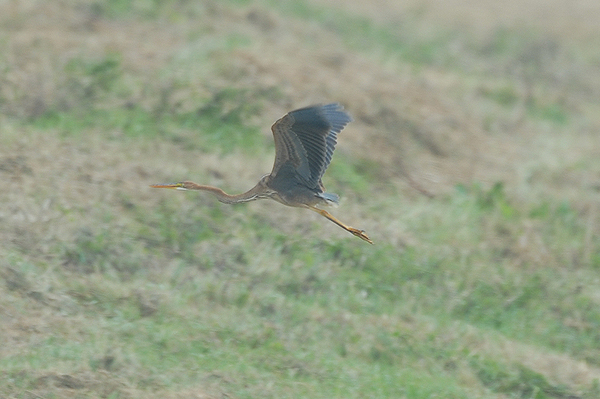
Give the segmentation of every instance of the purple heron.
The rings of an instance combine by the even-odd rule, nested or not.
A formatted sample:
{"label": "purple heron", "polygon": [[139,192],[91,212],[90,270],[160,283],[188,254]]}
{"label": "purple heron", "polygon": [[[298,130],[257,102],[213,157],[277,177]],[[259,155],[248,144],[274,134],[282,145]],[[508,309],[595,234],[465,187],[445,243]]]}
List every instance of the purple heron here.
{"label": "purple heron", "polygon": [[276,151],[274,165],[271,173],[266,175],[251,189],[244,193],[236,195],[229,195],[219,188],[205,185],[200,185],[190,181],[166,184],[155,184],[150,187],[186,190],[201,190],[211,192],[221,203],[232,204],[241,203],[263,198],[269,198],[288,206],[306,208],[318,213],[352,234],[372,244],[373,243],[364,231],[346,225],[326,211],[316,206],[323,205],[338,204],[339,197],[335,194],[326,192],[321,179],[331,161],[335,146],[337,136],[352,119],[339,103],[312,106],[289,112],[273,124],[272,129]]}

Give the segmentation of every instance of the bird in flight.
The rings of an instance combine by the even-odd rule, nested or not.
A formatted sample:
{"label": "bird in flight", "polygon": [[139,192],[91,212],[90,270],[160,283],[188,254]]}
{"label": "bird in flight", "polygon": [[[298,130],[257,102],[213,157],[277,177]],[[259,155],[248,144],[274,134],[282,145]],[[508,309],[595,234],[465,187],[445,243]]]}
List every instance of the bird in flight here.
{"label": "bird in flight", "polygon": [[274,165],[271,173],[266,175],[251,189],[244,193],[236,195],[229,195],[219,188],[186,181],[167,184],[154,184],[149,187],[185,190],[199,190],[211,192],[220,202],[228,204],[242,203],[264,198],[269,198],[288,206],[306,208],[318,213],[352,234],[372,244],[374,244],[364,231],[348,226],[318,206],[337,204],[340,198],[335,194],[326,192],[321,179],[331,161],[336,143],[337,136],[352,119],[339,103],[312,106],[291,111],[273,124],[272,129],[276,151]]}

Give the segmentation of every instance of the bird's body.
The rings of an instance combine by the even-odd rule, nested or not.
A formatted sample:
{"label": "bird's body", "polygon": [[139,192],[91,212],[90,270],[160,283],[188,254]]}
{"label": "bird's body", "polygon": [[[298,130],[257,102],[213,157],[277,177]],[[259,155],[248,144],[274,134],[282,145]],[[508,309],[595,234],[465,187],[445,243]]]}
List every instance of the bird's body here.
{"label": "bird's body", "polygon": [[169,184],[158,184],[150,186],[157,188],[169,188],[187,190],[200,190],[212,192],[220,202],[231,204],[245,202],[263,198],[269,198],[288,206],[308,208],[320,214],[356,236],[372,244],[365,232],[345,225],[327,212],[317,206],[339,202],[336,194],[326,192],[321,179],[331,160],[336,143],[337,135],[351,120],[350,115],[337,103],[330,104],[308,107],[289,112],[272,126],[276,150],[275,162],[271,173],[264,176],[253,188],[242,194],[230,195],[215,187],[202,185],[187,181]]}

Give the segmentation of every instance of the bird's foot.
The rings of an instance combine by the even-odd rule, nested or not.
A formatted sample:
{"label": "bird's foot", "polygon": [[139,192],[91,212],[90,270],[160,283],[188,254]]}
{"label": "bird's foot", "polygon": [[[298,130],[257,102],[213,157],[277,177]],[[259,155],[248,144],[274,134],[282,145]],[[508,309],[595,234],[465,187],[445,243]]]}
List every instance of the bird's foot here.
{"label": "bird's foot", "polygon": [[348,226],[348,231],[354,235],[371,244],[373,244],[373,242],[368,236],[364,230],[359,230],[355,228],[349,227]]}

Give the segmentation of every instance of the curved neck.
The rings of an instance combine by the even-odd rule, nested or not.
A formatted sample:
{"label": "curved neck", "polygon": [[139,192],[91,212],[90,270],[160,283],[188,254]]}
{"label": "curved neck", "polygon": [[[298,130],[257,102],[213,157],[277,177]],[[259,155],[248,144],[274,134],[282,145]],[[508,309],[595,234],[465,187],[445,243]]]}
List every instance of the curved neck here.
{"label": "curved neck", "polygon": [[233,204],[252,201],[261,198],[267,198],[269,194],[266,187],[259,182],[256,186],[246,192],[235,195],[230,195],[226,193],[221,189],[216,187],[198,184],[188,181],[181,183],[183,189],[189,190],[208,191],[215,195],[220,202],[228,204]]}

